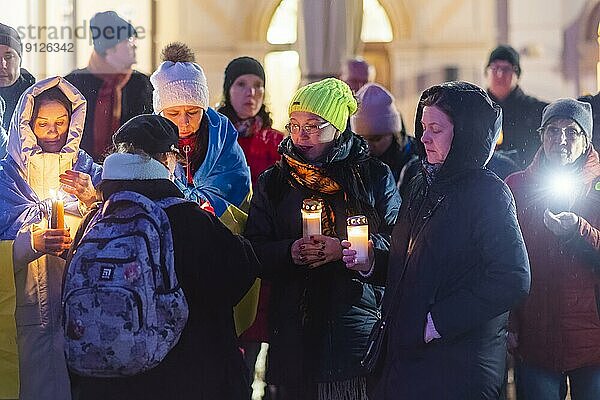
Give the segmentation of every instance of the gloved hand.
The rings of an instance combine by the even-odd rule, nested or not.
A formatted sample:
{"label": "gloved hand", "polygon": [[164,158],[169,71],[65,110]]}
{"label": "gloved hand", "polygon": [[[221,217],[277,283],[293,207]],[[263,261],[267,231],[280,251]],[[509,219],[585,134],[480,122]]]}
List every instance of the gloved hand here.
{"label": "gloved hand", "polygon": [[577,228],[579,220],[579,216],[571,212],[561,212],[557,214],[552,213],[549,209],[546,209],[544,213],[544,222],[545,226],[557,236],[565,236],[570,234],[574,232]]}

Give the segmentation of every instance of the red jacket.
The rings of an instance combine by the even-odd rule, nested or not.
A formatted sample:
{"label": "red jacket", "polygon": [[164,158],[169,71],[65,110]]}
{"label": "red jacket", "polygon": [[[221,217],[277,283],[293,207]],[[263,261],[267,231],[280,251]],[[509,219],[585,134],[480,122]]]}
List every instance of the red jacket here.
{"label": "red jacket", "polygon": [[547,170],[544,166],[543,148],[540,148],[530,166],[526,170],[511,175],[505,180],[515,196],[518,216],[528,253],[531,267],[531,288],[529,296],[523,304],[511,314],[511,329],[519,334],[519,346],[517,351],[524,361],[540,367],[556,371],[568,371],[587,366],[600,366],[600,185],[600,165],[598,154],[593,148],[589,151],[581,175],[583,179],[582,193],[575,201],[570,210],[580,217],[577,231],[569,238],[558,238],[544,226],[543,214],[552,198],[543,188]]}
{"label": "red jacket", "polygon": [[[238,141],[246,157],[246,159],[251,171],[251,178],[253,186],[256,184],[259,175],[274,164],[280,159],[280,155],[277,150],[280,143],[284,136],[281,132],[269,127],[263,127],[246,137],[239,136]],[[268,323],[267,319],[270,294],[270,284],[266,281],[262,279],[257,310],[257,314],[254,322],[240,337],[240,341],[251,342],[268,342]]]}
{"label": "red jacket", "polygon": [[246,137],[238,136],[238,142],[242,148],[251,171],[251,178],[253,187],[256,183],[259,175],[280,159],[280,155],[277,150],[279,144],[284,137],[282,133],[270,127],[264,127]]}

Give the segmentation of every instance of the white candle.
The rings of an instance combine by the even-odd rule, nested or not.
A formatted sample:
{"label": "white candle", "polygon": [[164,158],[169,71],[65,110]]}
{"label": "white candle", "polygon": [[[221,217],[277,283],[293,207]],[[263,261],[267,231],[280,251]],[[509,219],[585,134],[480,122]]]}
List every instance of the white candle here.
{"label": "white candle", "polygon": [[308,237],[312,235],[319,235],[322,233],[321,226],[321,222],[322,204],[320,200],[310,199],[304,199],[301,211],[302,216],[303,228],[303,236]]}
{"label": "white candle", "polygon": [[369,234],[367,218],[364,216],[353,216],[347,218],[347,232],[348,240],[351,244],[351,249],[356,251],[356,263],[363,264],[368,264],[368,246]]}

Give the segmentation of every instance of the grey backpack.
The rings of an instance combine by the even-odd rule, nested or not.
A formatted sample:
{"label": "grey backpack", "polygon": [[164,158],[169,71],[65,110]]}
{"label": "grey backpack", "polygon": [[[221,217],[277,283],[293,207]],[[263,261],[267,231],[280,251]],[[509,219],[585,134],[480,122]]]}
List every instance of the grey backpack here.
{"label": "grey backpack", "polygon": [[66,342],[65,350],[68,367],[77,375],[93,377],[114,377],[135,375],[156,367],[177,343],[187,321],[188,309],[186,300],[175,273],[172,235],[169,221],[164,209],[187,201],[179,198],[168,198],[155,202],[140,194],[128,191],[122,191],[113,194],[91,220],[73,252],[65,271],[62,302],[63,308],[63,325]]}

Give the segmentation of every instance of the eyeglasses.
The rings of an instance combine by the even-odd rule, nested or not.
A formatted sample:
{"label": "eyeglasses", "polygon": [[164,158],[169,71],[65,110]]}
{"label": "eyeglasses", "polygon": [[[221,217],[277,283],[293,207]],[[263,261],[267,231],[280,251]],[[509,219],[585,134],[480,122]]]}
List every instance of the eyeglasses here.
{"label": "eyeglasses", "polygon": [[507,74],[511,73],[516,72],[516,68],[513,66],[503,66],[491,65],[488,68],[493,74],[497,74],[501,72],[503,73],[501,74]]}
{"label": "eyeglasses", "polygon": [[298,135],[301,130],[306,134],[310,136],[315,135],[323,129],[332,124],[329,122],[325,122],[319,125],[307,124],[303,126],[289,122],[285,127],[286,131],[291,134]]}
{"label": "eyeglasses", "polygon": [[545,135],[552,140],[561,139],[564,133],[566,141],[574,141],[579,137],[584,135],[584,132],[579,130],[576,128],[570,125],[563,128],[558,127],[550,125],[539,129],[543,132],[544,136]]}

